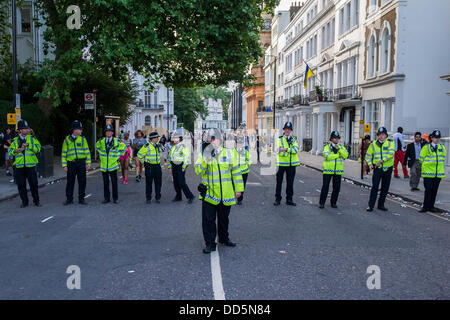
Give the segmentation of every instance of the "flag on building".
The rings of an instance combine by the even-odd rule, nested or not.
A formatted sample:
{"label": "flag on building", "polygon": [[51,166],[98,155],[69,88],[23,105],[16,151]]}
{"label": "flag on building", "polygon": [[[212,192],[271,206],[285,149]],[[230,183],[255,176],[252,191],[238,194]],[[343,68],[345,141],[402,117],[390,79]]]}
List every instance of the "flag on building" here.
{"label": "flag on building", "polygon": [[309,67],[307,63],[306,66],[306,67],[304,79],[304,87],[306,90],[307,86],[307,81],[310,77],[314,76],[314,74],[310,68]]}

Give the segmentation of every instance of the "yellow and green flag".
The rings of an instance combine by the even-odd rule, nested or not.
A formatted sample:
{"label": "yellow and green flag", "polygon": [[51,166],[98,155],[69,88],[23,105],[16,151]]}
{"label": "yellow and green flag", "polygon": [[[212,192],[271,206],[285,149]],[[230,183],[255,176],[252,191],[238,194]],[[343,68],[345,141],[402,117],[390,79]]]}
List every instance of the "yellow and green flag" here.
{"label": "yellow and green flag", "polygon": [[307,63],[306,66],[306,67],[304,79],[304,87],[306,90],[307,86],[307,81],[310,77],[314,76],[314,74],[308,65]]}

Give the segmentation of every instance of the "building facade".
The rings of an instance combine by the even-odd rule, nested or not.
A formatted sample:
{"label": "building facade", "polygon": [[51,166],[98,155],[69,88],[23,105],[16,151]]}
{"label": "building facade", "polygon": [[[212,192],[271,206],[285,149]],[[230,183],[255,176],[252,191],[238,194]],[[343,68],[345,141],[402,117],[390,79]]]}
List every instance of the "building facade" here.
{"label": "building facade", "polygon": [[240,84],[235,85],[232,91],[231,98],[230,110],[228,120],[229,118],[230,128],[234,130],[241,127],[245,125],[245,120],[243,116],[243,92],[244,94],[243,86]]}
{"label": "building facade", "polygon": [[208,111],[208,115],[204,119],[198,114],[194,127],[194,131],[195,136],[201,136],[203,132],[209,129],[218,129],[222,131],[220,132],[225,132],[227,129],[227,120],[223,120],[223,114],[222,99],[217,99],[210,98],[206,99],[203,99],[205,106]]}

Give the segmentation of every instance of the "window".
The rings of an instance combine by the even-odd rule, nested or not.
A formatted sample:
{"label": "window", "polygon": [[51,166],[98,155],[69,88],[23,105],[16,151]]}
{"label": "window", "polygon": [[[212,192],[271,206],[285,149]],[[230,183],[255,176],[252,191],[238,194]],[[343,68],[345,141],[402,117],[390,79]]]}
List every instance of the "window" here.
{"label": "window", "polygon": [[391,40],[391,31],[389,23],[385,20],[384,27],[381,33],[380,48],[380,73],[385,73],[390,71],[390,62]]}
{"label": "window", "polygon": [[147,126],[151,126],[151,117],[147,115],[145,118],[145,125]]}
{"label": "window", "polygon": [[290,53],[290,54],[286,56],[285,67],[285,72],[287,73],[291,71],[292,69],[292,53]]}
{"label": "window", "polygon": [[151,103],[151,93],[149,91],[145,91],[144,94],[144,99],[145,107],[149,106]]}
{"label": "window", "polygon": [[345,9],[345,31],[348,31],[350,29],[351,25],[351,2],[350,2],[346,4]]}
{"label": "window", "polygon": [[339,11],[339,35],[341,35],[345,33],[355,26],[358,25],[359,13],[359,0],[352,0],[345,4],[345,6],[341,9]]}
{"label": "window", "polygon": [[344,8],[340,9],[339,14],[339,35],[343,34],[344,32],[344,9],[342,9]]}
{"label": "window", "polygon": [[31,8],[29,7],[25,7],[20,9],[21,25],[21,29],[20,29],[22,33],[27,33],[31,32]]}
{"label": "window", "polygon": [[358,25],[359,13],[359,0],[353,0],[353,3],[352,26],[354,26]]}
{"label": "window", "polygon": [[377,10],[377,4],[378,0],[370,0],[369,7],[369,13],[371,13]]}
{"label": "window", "polygon": [[373,30],[371,34],[369,37],[369,44],[367,50],[367,78],[375,76],[375,69],[376,55],[377,53],[375,33]]}
{"label": "window", "polygon": [[[158,91],[153,91],[154,101],[155,108],[157,107],[158,103]],[[169,90],[168,88],[167,90]]]}

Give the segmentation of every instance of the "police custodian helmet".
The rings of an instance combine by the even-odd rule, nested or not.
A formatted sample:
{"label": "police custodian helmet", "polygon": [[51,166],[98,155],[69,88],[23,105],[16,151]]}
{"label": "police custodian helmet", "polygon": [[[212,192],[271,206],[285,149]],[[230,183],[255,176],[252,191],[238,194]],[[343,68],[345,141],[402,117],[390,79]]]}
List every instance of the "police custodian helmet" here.
{"label": "police custodian helmet", "polygon": [[114,131],[113,126],[109,124],[107,126],[106,124],[105,131],[105,132],[110,131]]}
{"label": "police custodian helmet", "polygon": [[431,138],[441,138],[441,134],[440,130],[436,129],[428,136]]}
{"label": "police custodian helmet", "polygon": [[340,135],[339,132],[335,130],[336,131],[332,131],[330,135],[330,140],[336,138],[340,139]]}
{"label": "police custodian helmet", "polygon": [[377,135],[379,135],[383,133],[387,135],[388,135],[388,131],[387,130],[385,127],[380,127],[377,132]]}
{"label": "police custodian helmet", "polygon": [[82,130],[82,125],[80,121],[76,120],[74,121],[73,121],[71,126],[72,130],[78,130],[76,129]]}
{"label": "police custodian helmet", "polygon": [[25,129],[29,129],[29,125],[28,125],[27,121],[22,119],[23,120],[19,120],[18,125],[18,130]]}
{"label": "police custodian helmet", "polygon": [[288,122],[285,123],[283,127],[283,129],[289,129],[293,130],[293,128],[292,123],[288,121]]}

